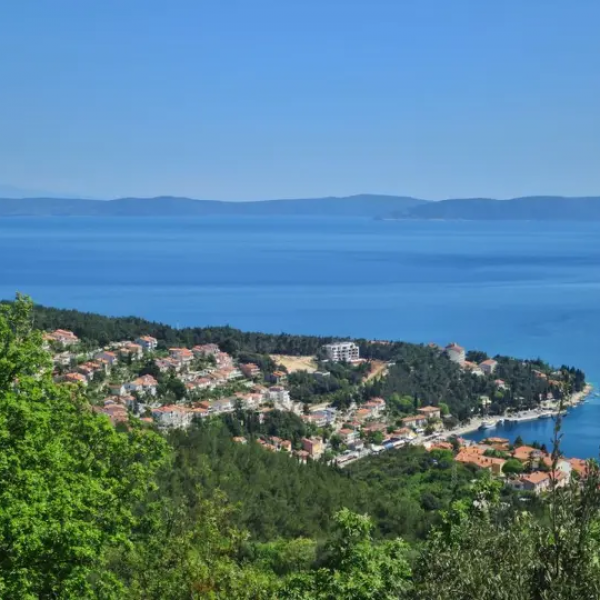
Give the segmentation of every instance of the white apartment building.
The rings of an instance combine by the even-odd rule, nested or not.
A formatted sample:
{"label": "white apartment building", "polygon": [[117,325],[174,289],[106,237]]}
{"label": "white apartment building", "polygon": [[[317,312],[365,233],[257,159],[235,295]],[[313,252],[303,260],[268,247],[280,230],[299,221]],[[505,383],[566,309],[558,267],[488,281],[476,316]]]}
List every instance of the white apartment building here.
{"label": "white apartment building", "polygon": [[269,389],[269,400],[273,402],[277,408],[284,410],[291,410],[292,406],[292,402],[290,398],[289,391],[280,386],[274,386]]}
{"label": "white apartment building", "polygon": [[343,361],[348,362],[360,359],[359,358],[359,346],[353,342],[340,342],[329,344],[323,346],[323,350],[324,350],[328,359],[334,362],[338,362]]}

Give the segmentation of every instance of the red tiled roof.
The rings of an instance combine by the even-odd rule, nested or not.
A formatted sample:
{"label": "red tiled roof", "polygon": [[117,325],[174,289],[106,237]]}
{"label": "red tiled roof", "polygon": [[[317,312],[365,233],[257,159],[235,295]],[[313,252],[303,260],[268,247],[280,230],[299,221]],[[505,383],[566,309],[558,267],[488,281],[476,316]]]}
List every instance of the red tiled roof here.
{"label": "red tiled roof", "polygon": [[521,476],[521,481],[526,481],[534,485],[537,485],[544,481],[548,480],[550,478],[549,474],[541,471],[535,471],[529,474]]}

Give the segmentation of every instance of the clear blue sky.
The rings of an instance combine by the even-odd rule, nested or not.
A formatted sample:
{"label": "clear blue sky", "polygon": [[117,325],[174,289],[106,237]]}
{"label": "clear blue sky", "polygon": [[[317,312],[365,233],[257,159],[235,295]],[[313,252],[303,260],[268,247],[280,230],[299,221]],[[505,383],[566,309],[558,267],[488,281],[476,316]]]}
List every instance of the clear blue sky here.
{"label": "clear blue sky", "polygon": [[218,199],[247,199],[341,195],[365,192],[411,195],[433,199],[462,196],[506,197],[530,194],[600,195],[600,8],[598,0],[129,0],[36,0],[5,1],[0,8],[0,184],[102,197],[169,194]]}

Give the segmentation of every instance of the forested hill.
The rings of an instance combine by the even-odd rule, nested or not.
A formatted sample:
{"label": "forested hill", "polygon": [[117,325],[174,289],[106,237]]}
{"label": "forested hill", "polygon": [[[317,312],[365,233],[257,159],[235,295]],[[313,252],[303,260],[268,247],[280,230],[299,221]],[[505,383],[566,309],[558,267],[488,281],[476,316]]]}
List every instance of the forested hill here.
{"label": "forested hill", "polygon": [[[501,414],[508,408],[530,408],[536,406],[541,396],[559,391],[551,383],[554,367],[539,360],[520,360],[509,357],[497,356],[498,368],[494,377],[481,377],[461,369],[458,364],[450,361],[439,347],[398,341],[378,342],[357,338],[362,358],[393,363],[386,378],[374,380],[361,387],[362,400],[372,396],[381,396],[401,413],[411,409],[401,404],[409,397],[418,405],[445,403],[458,420],[466,420],[479,405],[482,395],[491,398],[490,413]],[[253,362],[260,361],[260,355],[317,355],[322,345],[341,338],[242,331],[231,327],[177,328],[135,317],[108,317],[91,313],[34,306],[34,326],[42,330],[71,329],[90,349],[105,345],[110,342],[135,339],[141,335],[153,335],[163,349],[180,345],[191,347],[197,344],[216,343],[223,350],[235,356],[251,355]],[[318,383],[311,376],[308,383],[299,374],[292,383],[292,396],[308,403],[325,400],[314,388]],[[570,384],[573,391],[580,391],[585,384],[585,373],[579,369],[561,365],[561,377]],[[474,351],[467,354],[467,359],[480,362],[490,357],[484,352]],[[498,390],[494,381],[497,377],[507,383],[507,390]],[[533,376],[537,369],[548,377],[540,378]],[[336,403],[335,396],[327,400]],[[346,402],[352,397],[345,394]]]}
{"label": "forested hill", "polygon": [[600,220],[600,197],[586,197],[574,198],[541,196],[539,197],[525,197],[506,200],[498,200],[483,198],[459,199],[452,199],[409,207],[405,210],[393,212],[389,215],[391,218],[406,219],[484,220],[579,221]]}
{"label": "forested hill", "polygon": [[363,194],[349,197],[332,197],[305,199],[274,200],[239,202],[229,202],[172,197],[140,198],[124,198],[106,201],[75,199],[41,198],[17,199],[0,199],[0,216],[78,216],[101,217],[202,216],[322,216],[345,217],[378,217],[391,213],[403,214],[408,207],[425,204],[426,201],[408,197]]}

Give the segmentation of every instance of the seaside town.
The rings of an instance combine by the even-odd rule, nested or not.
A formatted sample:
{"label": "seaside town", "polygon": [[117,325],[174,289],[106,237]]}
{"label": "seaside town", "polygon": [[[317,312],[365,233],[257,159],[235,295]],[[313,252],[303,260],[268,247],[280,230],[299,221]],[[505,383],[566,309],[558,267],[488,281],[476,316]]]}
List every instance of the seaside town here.
{"label": "seaside town", "polygon": [[[294,440],[275,435],[232,436],[233,441],[241,444],[256,443],[271,452],[285,452],[298,461],[321,460],[342,467],[367,456],[418,444],[430,451],[450,452],[455,461],[487,471],[515,489],[539,494],[551,488],[565,486],[573,476],[585,476],[586,462],[579,458],[553,457],[544,443],[528,445],[518,438],[513,445],[507,438],[491,436],[478,443],[461,437],[474,429],[487,430],[501,422],[551,418],[558,414],[559,407],[572,406],[584,400],[593,391],[589,385],[559,402],[560,373],[548,374],[534,370],[533,377],[547,380],[550,390],[536,408],[496,415],[487,414],[491,399],[481,396],[480,410],[466,422],[457,422],[443,403],[415,407],[414,414],[394,415],[383,397],[371,397],[360,403],[353,401],[345,408],[328,403],[306,403],[295,397],[288,380],[300,372],[308,380],[327,381],[334,366],[347,365],[361,370],[359,385],[386,376],[390,363],[361,359],[359,345],[349,341],[325,344],[318,356],[304,357],[276,355],[265,365],[235,359],[214,343],[185,347],[162,348],[157,339],[148,335],[132,340],[114,342],[102,348],[83,348],[77,336],[71,331],[60,329],[44,334],[45,348],[52,353],[54,381],[84,386],[96,412],[103,414],[117,427],[128,427],[132,419],[163,431],[189,428],[193,422],[246,411],[255,414],[261,424],[274,411],[292,414],[304,424],[306,435]],[[468,361],[466,350],[454,342],[443,348],[429,345],[466,373],[491,379],[499,393],[507,388],[506,382],[496,377],[498,362],[490,357],[478,362]]]}

